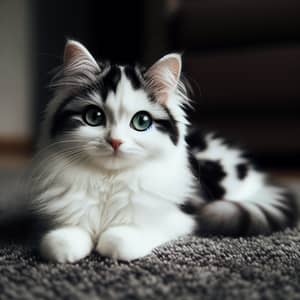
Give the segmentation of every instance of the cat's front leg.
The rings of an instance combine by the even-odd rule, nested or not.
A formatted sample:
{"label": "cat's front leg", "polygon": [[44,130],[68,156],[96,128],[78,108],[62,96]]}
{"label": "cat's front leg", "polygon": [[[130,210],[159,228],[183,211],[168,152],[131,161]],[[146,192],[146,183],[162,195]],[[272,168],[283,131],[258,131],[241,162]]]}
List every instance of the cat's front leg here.
{"label": "cat's front leg", "polygon": [[84,230],[79,227],[73,227],[64,227],[52,230],[46,234],[42,239],[40,245],[40,252],[43,258],[51,261],[63,263],[68,262],[72,263],[77,261],[87,256],[92,250],[93,246],[93,242],[91,236]]}
{"label": "cat's front leg", "polygon": [[137,259],[145,256],[151,253],[152,249],[158,246],[157,239],[153,238],[154,233],[151,233],[144,230],[133,225],[125,225],[119,226],[112,227],[103,232],[100,237],[97,245],[96,250],[102,255],[110,257],[117,260],[129,261]]}

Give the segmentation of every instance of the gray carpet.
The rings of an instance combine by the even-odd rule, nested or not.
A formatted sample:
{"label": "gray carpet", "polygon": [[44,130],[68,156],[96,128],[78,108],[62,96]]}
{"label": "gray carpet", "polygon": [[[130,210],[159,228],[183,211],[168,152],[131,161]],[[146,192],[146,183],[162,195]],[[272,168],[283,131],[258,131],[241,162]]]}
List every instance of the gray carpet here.
{"label": "gray carpet", "polygon": [[[242,238],[238,239],[222,238],[215,237],[211,238],[185,237],[156,250],[153,255],[131,263],[117,263],[107,258],[101,257],[96,253],[76,264],[55,264],[42,261],[32,246],[11,238],[0,237],[0,299],[73,299],[173,299],[254,299],[300,299],[300,228],[274,234],[268,237]],[[4,198],[10,198],[12,194],[3,192],[12,189],[13,176],[6,175],[0,181],[2,204]]]}

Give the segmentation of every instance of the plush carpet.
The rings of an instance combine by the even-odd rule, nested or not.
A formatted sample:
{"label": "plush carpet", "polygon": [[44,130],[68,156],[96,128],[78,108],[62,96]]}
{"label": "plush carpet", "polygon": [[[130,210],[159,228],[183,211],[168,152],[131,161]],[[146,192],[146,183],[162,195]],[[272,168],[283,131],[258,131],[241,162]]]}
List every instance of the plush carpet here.
{"label": "plush carpet", "polygon": [[[108,258],[101,257],[95,253],[76,264],[57,264],[45,262],[40,258],[32,245],[26,238],[30,227],[23,226],[21,222],[17,227],[18,238],[4,232],[0,238],[0,300],[27,299],[141,299],[200,299],[204,300],[209,299],[300,299],[300,227],[271,235],[267,237],[241,238],[237,239],[216,237],[208,237],[202,238],[190,236],[182,238],[156,250],[151,256],[129,263],[115,262]],[[14,174],[5,172],[0,175],[0,208],[3,212],[8,199],[11,206],[13,201],[12,185]]]}

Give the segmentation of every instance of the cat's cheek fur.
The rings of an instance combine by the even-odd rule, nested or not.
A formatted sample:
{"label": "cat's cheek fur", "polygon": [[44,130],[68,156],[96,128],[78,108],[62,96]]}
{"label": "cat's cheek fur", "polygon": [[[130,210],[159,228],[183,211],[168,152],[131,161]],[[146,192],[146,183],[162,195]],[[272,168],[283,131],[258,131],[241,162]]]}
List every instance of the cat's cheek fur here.
{"label": "cat's cheek fur", "polygon": [[40,245],[40,252],[42,257],[47,260],[55,262],[64,263],[72,263],[80,260],[89,255],[93,247],[93,243],[91,237],[87,232],[82,229],[78,227],[63,227],[51,231],[46,234],[42,239]]}

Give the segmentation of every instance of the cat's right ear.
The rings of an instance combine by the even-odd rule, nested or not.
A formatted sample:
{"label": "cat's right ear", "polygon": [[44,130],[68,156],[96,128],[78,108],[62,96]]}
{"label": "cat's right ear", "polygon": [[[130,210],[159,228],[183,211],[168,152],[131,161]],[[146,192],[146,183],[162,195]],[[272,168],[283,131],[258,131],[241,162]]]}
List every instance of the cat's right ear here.
{"label": "cat's right ear", "polygon": [[95,80],[97,74],[101,71],[99,65],[85,46],[78,42],[73,40],[67,40],[64,51],[63,69],[63,73],[59,74],[60,79],[59,84],[61,86],[65,84],[69,86],[71,85],[74,87],[83,85]]}
{"label": "cat's right ear", "polygon": [[81,66],[85,66],[90,68],[99,69],[99,67],[97,63],[91,54],[87,49],[87,48],[80,43],[74,40],[68,40],[66,43],[64,51],[64,67],[68,68],[69,67],[76,64],[80,64]]}

